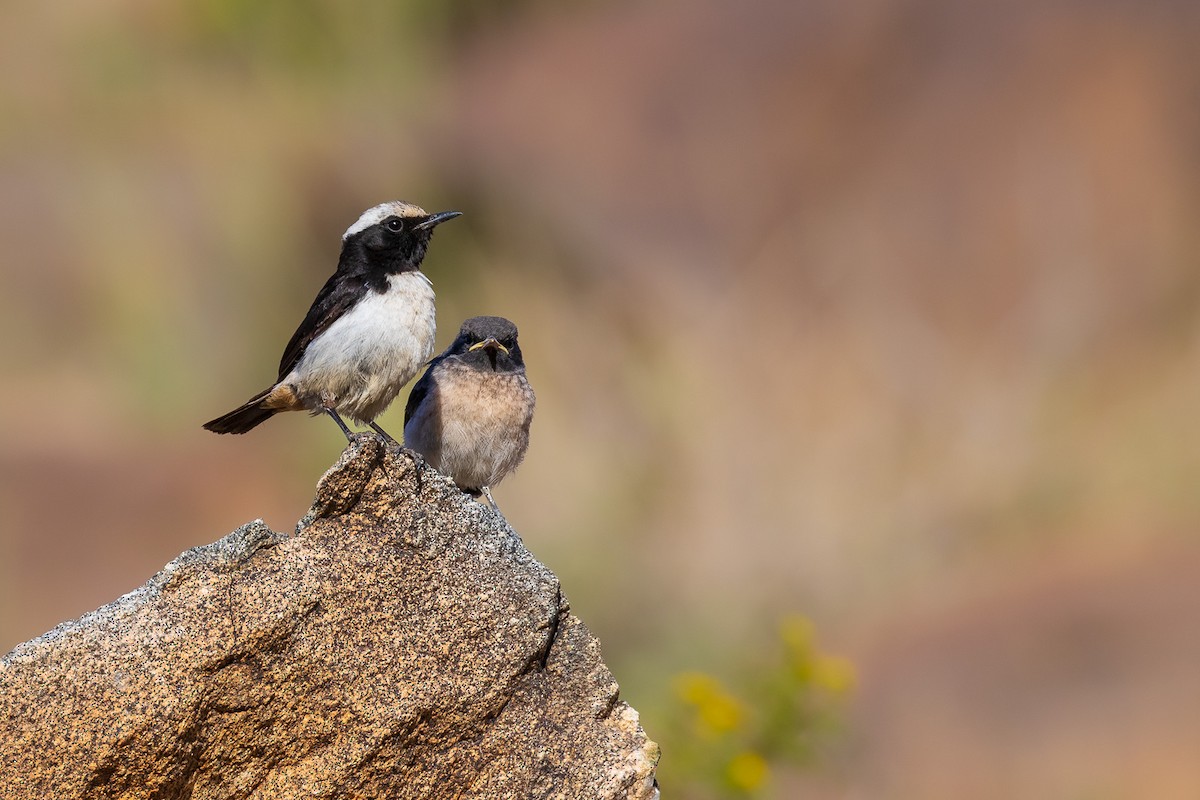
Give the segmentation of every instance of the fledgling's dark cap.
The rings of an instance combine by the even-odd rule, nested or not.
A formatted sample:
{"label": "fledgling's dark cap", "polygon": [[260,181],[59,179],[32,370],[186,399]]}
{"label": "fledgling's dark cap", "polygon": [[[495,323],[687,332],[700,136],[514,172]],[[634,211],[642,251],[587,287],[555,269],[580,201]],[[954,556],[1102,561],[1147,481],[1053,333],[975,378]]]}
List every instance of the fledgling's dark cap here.
{"label": "fledgling's dark cap", "polygon": [[465,320],[460,329],[460,336],[466,335],[482,340],[493,338],[500,342],[506,339],[516,340],[518,334],[517,327],[507,318],[495,316],[478,316]]}
{"label": "fledgling's dark cap", "polygon": [[474,368],[504,372],[521,371],[524,367],[523,357],[517,339],[517,327],[509,320],[503,317],[481,316],[468,319],[463,323],[455,340],[445,353]]}

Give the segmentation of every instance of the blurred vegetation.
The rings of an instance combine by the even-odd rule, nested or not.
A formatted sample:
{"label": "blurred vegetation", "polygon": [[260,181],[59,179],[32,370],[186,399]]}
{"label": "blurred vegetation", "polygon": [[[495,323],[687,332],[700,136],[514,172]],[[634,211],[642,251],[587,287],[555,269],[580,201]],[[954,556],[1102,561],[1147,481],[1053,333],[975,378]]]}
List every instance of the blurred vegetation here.
{"label": "blurred vegetation", "polygon": [[840,732],[843,708],[855,683],[855,670],[846,659],[821,652],[816,645],[813,623],[802,616],[785,618],[770,649],[754,658],[743,658],[728,685],[714,675],[692,671],[674,676],[665,706],[653,705],[643,709],[643,720],[664,750],[658,776],[666,795],[700,799],[777,796],[771,775],[782,768],[812,767]]}

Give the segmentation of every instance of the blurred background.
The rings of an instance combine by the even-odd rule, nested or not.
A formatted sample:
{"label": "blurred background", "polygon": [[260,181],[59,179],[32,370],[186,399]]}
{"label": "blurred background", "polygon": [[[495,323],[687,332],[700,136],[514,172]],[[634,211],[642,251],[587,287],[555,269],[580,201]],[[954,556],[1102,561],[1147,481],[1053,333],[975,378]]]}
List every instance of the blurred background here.
{"label": "blurred background", "polygon": [[[341,234],[367,206],[397,198],[466,215],[440,230],[425,267],[439,294],[439,351],[467,315],[499,313],[516,320],[539,403],[528,460],[495,494],[528,547],[556,572],[652,737],[663,742],[666,796],[868,798],[1192,798],[1200,796],[1200,227],[1200,6],[1181,0],[882,0],[367,2],[320,0],[71,0],[7,5],[0,50],[0,651],[131,591],[177,554],[258,517],[289,531],[345,442],[330,422],[287,414],[245,437],[217,437],[199,428],[270,382],[284,344],[336,262]],[[403,401],[379,421],[401,430]]]}

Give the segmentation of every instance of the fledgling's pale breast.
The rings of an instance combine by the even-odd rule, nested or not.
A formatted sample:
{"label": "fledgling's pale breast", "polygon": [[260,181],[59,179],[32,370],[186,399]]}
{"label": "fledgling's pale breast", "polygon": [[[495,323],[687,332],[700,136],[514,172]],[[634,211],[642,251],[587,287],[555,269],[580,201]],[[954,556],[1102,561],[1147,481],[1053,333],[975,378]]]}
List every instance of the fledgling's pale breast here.
{"label": "fledgling's pale breast", "polygon": [[423,454],[430,464],[453,479],[461,487],[475,490],[494,486],[520,464],[527,449],[535,399],[523,369],[513,372],[492,372],[473,369],[452,357],[437,366],[430,391],[405,427],[405,445]]}

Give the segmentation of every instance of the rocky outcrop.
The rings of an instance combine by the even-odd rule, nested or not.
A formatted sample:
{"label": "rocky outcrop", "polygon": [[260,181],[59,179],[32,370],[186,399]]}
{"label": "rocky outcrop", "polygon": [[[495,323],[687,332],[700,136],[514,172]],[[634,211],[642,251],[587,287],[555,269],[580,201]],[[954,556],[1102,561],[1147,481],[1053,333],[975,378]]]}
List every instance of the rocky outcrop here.
{"label": "rocky outcrop", "polygon": [[570,611],[555,576],[534,558],[499,514],[460,493],[445,477],[362,436],[321,480],[314,505],[292,535],[270,531],[261,521],[249,524],[213,544],[185,552],[142,587],[114,602],[14,649],[0,663],[0,798],[20,798],[438,798],[461,797],[649,798],[655,796],[654,770],[658,754],[600,658],[599,643]]}

